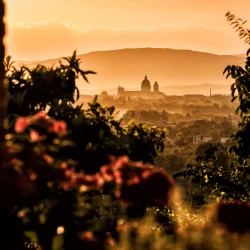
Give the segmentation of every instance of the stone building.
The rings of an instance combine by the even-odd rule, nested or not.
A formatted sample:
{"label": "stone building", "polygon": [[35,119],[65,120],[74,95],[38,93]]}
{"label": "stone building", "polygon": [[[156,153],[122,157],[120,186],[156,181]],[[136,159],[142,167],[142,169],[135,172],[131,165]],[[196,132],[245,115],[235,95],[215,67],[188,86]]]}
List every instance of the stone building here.
{"label": "stone building", "polygon": [[159,91],[159,85],[157,82],[157,81],[154,83],[152,91],[151,90],[151,84],[146,75],[144,79],[141,83],[141,91],[127,91],[122,87],[119,86],[117,95],[118,97],[131,98],[151,99],[161,99],[165,98],[165,94]]}

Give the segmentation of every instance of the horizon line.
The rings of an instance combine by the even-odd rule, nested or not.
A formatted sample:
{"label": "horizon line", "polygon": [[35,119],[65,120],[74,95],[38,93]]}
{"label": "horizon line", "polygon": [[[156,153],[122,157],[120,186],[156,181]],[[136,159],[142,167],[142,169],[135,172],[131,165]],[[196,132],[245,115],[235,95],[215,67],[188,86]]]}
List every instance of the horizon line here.
{"label": "horizon line", "polygon": [[[97,50],[89,51],[84,53],[82,52],[77,53],[78,56],[85,55],[92,53],[99,52],[104,52],[115,51],[124,50],[143,49],[164,49],[180,51],[189,51],[201,53],[216,55],[221,56],[242,56],[247,53],[246,52],[238,53],[224,54],[226,53],[220,54],[212,52],[195,50],[186,48],[186,49],[181,48],[179,49],[164,47],[136,47],[132,48],[123,48],[115,49]],[[24,58],[14,59],[17,61],[25,61],[29,63],[34,63],[38,61],[42,62],[45,61],[60,59],[65,56],[63,54],[61,57],[57,57],[44,59],[36,59]],[[77,49],[76,50],[77,52]]]}

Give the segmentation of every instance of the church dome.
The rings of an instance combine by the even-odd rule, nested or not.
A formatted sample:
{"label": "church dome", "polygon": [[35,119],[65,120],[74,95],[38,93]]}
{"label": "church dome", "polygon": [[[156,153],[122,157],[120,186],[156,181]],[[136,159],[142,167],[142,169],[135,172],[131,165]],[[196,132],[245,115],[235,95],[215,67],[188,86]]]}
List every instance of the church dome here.
{"label": "church dome", "polygon": [[107,92],[108,91],[102,91],[100,95],[102,98],[105,98],[109,96]]}
{"label": "church dome", "polygon": [[147,78],[147,76],[144,77],[146,78],[142,81],[141,86],[141,90],[144,91],[150,91],[150,86],[151,88],[150,82]]}
{"label": "church dome", "polygon": [[156,81],[154,84],[154,86],[159,86],[158,82]]}

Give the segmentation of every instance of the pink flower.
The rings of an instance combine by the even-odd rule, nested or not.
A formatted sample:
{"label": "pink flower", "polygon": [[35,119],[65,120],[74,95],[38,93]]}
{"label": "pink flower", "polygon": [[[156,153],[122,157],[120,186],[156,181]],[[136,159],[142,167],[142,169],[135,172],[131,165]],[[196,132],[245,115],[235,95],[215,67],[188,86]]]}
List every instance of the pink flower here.
{"label": "pink flower", "polygon": [[74,169],[66,169],[65,172],[65,176],[69,178],[74,174]]}
{"label": "pink flower", "polygon": [[63,121],[55,121],[53,125],[50,129],[50,130],[48,131],[57,133],[59,137],[60,137],[66,134],[67,132],[67,126],[65,122]]}
{"label": "pink flower", "polygon": [[30,137],[31,141],[35,142],[40,140],[40,136],[38,132],[34,130],[33,129],[30,133]]}
{"label": "pink flower", "polygon": [[133,162],[129,161],[128,157],[121,157],[115,162],[111,165],[101,167],[101,172],[105,180],[107,180],[106,174],[111,179],[112,175],[117,185],[116,192],[117,197],[122,201],[125,206],[129,207],[133,210],[132,206],[139,206],[137,211],[145,210],[146,206],[157,206],[162,207],[167,206],[170,200],[174,184],[173,180],[168,176],[166,172],[160,169],[155,169],[150,165],[139,162]]}
{"label": "pink flower", "polygon": [[108,165],[105,165],[101,167],[100,170],[101,173],[105,181],[112,181],[114,179],[114,175],[113,171],[112,166]]}
{"label": "pink flower", "polygon": [[54,163],[54,159],[49,155],[47,153],[43,153],[42,156],[42,157],[47,163],[48,164],[53,164]]}
{"label": "pink flower", "polygon": [[21,117],[17,119],[15,125],[14,129],[16,133],[20,133],[24,132],[28,125],[29,125],[27,119],[26,119],[22,117]]}
{"label": "pink flower", "polygon": [[94,177],[94,178],[96,181],[96,183],[98,187],[102,187],[104,184],[104,180],[101,175],[100,173],[96,173]]}
{"label": "pink flower", "polygon": [[38,177],[36,173],[32,172],[30,175],[30,179],[34,181],[34,180],[38,179],[36,178]]}
{"label": "pink flower", "polygon": [[67,169],[68,165],[66,162],[62,162],[60,165],[61,168],[63,169]]}
{"label": "pink flower", "polygon": [[46,112],[42,111],[39,111],[39,112],[34,115],[33,114],[33,119],[36,120],[43,118],[46,118],[47,116]]}

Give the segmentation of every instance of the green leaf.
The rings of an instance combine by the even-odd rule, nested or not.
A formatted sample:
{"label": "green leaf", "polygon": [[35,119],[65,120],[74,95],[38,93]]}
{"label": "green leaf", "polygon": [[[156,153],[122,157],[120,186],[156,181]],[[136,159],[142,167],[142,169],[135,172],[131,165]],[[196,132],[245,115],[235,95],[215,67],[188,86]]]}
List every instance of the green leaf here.
{"label": "green leaf", "polygon": [[234,96],[231,101],[232,102],[234,102],[238,97],[239,96]]}
{"label": "green leaf", "polygon": [[52,244],[52,250],[62,250],[63,248],[64,242],[64,238],[63,234],[59,234],[61,235],[56,235],[53,237]]}
{"label": "green leaf", "polygon": [[30,231],[26,231],[24,232],[24,236],[26,236],[30,241],[30,242],[34,243],[38,243],[39,242],[38,239],[37,233],[35,231],[29,230]]}
{"label": "green leaf", "polygon": [[246,55],[249,56],[250,52],[250,47],[247,51]]}
{"label": "green leaf", "polygon": [[39,220],[40,224],[43,224],[41,225],[45,224],[47,219],[45,214],[44,213],[40,213],[42,214],[39,214]]}

